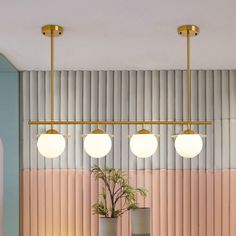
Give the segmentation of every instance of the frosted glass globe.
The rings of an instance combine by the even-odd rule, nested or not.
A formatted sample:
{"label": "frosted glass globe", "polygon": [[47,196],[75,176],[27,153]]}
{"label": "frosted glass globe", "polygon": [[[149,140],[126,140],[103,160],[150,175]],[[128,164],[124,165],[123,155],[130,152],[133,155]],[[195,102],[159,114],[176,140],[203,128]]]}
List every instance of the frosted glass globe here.
{"label": "frosted glass globe", "polygon": [[130,142],[130,146],[132,153],[138,157],[142,158],[146,158],[152,156],[156,151],[158,146],[158,142],[156,136],[153,134],[135,134],[131,137]]}
{"label": "frosted glass globe", "polygon": [[202,139],[200,135],[198,134],[178,134],[175,140],[175,148],[177,153],[181,156],[185,158],[192,158],[196,156],[201,152],[203,145]]}
{"label": "frosted glass globe", "polygon": [[61,155],[63,152],[65,148],[65,139],[62,134],[41,134],[38,140],[37,144],[38,150],[42,156],[46,157],[47,158],[55,158]]}
{"label": "frosted glass globe", "polygon": [[87,154],[95,158],[100,158],[106,156],[110,151],[112,146],[112,142],[110,136],[107,134],[94,134],[93,133],[86,135],[86,136],[84,140],[84,148]]}

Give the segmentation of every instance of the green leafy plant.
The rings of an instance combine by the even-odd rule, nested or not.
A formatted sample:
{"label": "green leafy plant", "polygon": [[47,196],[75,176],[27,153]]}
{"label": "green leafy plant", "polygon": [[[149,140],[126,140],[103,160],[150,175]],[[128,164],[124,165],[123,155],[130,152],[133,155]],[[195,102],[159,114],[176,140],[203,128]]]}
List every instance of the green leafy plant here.
{"label": "green leafy plant", "polygon": [[[93,166],[91,172],[94,176],[96,180],[101,180],[104,184],[99,195],[99,202],[95,203],[92,207],[93,211],[93,214],[98,214],[108,218],[108,217],[113,218],[119,217],[127,211],[131,209],[137,208],[138,206],[136,198],[137,194],[139,194],[145,198],[147,194],[147,190],[143,188],[135,188],[131,187],[128,183],[127,177],[123,171],[119,169],[109,168],[102,169],[97,166]],[[123,200],[122,205],[118,206],[118,202],[122,199]]]}

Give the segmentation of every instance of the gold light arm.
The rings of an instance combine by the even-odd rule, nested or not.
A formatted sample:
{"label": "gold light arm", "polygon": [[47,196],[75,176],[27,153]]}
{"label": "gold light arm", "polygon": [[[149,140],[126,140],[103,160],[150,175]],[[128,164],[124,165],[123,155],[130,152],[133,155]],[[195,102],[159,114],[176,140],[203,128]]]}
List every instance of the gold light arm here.
{"label": "gold light arm", "polygon": [[29,126],[30,125],[187,125],[188,123],[191,125],[211,125],[212,123],[212,121],[167,121],[31,121],[32,120],[28,121]]}

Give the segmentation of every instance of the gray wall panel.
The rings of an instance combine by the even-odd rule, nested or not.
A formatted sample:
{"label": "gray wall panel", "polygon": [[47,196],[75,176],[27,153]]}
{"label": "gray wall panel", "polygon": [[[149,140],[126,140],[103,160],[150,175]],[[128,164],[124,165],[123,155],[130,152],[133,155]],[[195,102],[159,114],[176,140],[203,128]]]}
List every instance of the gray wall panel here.
{"label": "gray wall panel", "polygon": [[[68,73],[64,71],[62,71],[60,77],[60,119],[63,120],[68,119]],[[66,146],[65,150],[62,154],[60,158],[60,167],[63,168],[68,168],[68,160],[67,156],[68,154],[68,137],[66,140]],[[62,125],[60,130],[61,130],[62,133],[66,135],[68,134],[67,129],[68,131],[68,127],[64,125]],[[48,166],[48,168],[50,168],[48,165],[50,164],[50,159],[48,162],[47,158],[45,158],[46,162],[46,166]],[[46,103],[48,108],[49,107],[51,106],[48,106],[48,103]],[[46,96],[49,97],[49,96],[50,95]],[[49,74],[48,72],[47,74]],[[49,116],[48,114],[47,116]],[[55,161],[54,159],[53,161]],[[48,101],[49,103],[49,100]]]}
{"label": "gray wall panel", "polygon": [[[203,149],[199,156],[191,160],[185,160],[177,155],[174,148],[174,142],[171,135],[182,131],[186,127],[178,126],[147,126],[152,132],[160,135],[158,151],[152,157],[145,160],[136,158],[130,151],[128,135],[136,133],[142,126],[101,126],[107,132],[115,135],[113,142],[113,148],[107,157],[99,160],[90,158],[83,149],[83,140],[80,135],[88,133],[97,126],[65,126],[54,126],[64,134],[68,136],[66,149],[59,159],[51,160],[46,159],[37,152],[37,135],[51,127],[47,126],[28,126],[27,122],[29,119],[38,120],[50,119],[50,73],[42,71],[21,72],[21,110],[23,119],[22,123],[23,157],[21,161],[23,168],[82,168],[89,169],[91,165],[98,164],[102,167],[109,166],[126,169],[160,169],[164,168],[171,169],[205,169],[236,168],[236,149],[235,145],[236,135],[236,72],[227,70],[207,71],[191,71],[191,102],[192,106],[191,115],[193,120],[213,120],[214,124],[210,126],[192,126],[195,130],[207,135]],[[179,120],[186,119],[186,71],[170,71],[55,71],[55,119],[64,120],[121,120]]]}
{"label": "gray wall panel", "polygon": [[236,71],[230,71],[229,83],[230,89],[229,93],[230,97],[230,118],[236,119],[236,91],[235,93],[236,89]]}
{"label": "gray wall panel", "polygon": [[[94,120],[98,120],[98,73],[96,72],[92,72],[91,75],[91,109],[91,119]],[[91,165],[98,165],[98,159],[94,158],[92,158],[91,161]],[[96,126],[91,126],[91,129],[96,129]],[[83,148],[83,147],[84,146],[80,147]]]}
{"label": "gray wall panel", "polygon": [[[60,116],[60,102],[58,102],[60,97],[60,72],[55,72],[54,77],[54,89],[55,87],[54,96],[55,94],[54,99],[54,116],[56,120],[59,120]],[[53,160],[53,168],[59,168],[60,166],[60,158],[57,158]],[[57,125],[56,124],[55,129],[60,131],[61,129],[61,127]],[[43,157],[41,157],[41,159],[46,159]]]}
{"label": "gray wall panel", "polygon": [[[76,112],[75,117],[76,115],[76,120],[82,120],[83,118],[83,75],[81,71],[77,71],[79,72],[76,72],[76,86],[75,84],[76,89],[75,102]],[[81,137],[81,136],[83,133],[83,126],[75,126],[76,130],[75,135],[75,147],[76,163],[75,167],[80,169],[83,168],[83,140]],[[98,93],[96,93],[95,96],[96,98],[98,95]],[[97,73],[96,76],[98,76]],[[97,113],[96,117],[98,115]]]}
{"label": "gray wall panel", "polygon": [[[160,76],[159,72],[157,71],[152,71],[152,110],[151,119],[154,120],[160,120],[160,80],[159,76]],[[159,169],[160,165],[160,157],[159,159],[160,153],[160,149],[158,146],[158,149],[151,159],[152,163],[152,168],[157,169]],[[152,132],[156,134],[160,134],[160,127],[158,126],[152,126]],[[159,137],[158,140],[159,142]]]}
{"label": "gray wall panel", "polygon": [[[145,101],[144,103],[145,97],[144,99],[145,91],[145,72],[143,71],[138,71],[137,74],[136,87],[137,85],[136,94],[136,115],[136,119],[140,121],[143,121],[145,117],[145,111],[144,107]],[[134,162],[137,161],[137,169],[144,169],[145,165],[145,160],[142,158],[137,158],[136,160],[134,159],[133,158]],[[141,127],[140,126],[136,126],[137,130],[141,129]]]}
{"label": "gray wall panel", "polygon": [[[135,120],[139,119],[137,117],[137,72],[133,71],[132,70],[129,74],[129,99],[128,97],[129,108],[128,113],[129,111],[129,120]],[[128,145],[127,146],[129,154],[129,166],[128,164],[129,169],[136,169],[137,167],[137,162],[139,161],[133,154],[130,149]],[[127,139],[127,136],[130,134],[135,134],[137,131],[137,127],[133,125],[134,126],[128,126],[128,133],[124,135],[123,136],[124,139]],[[123,154],[126,155],[126,154],[127,153]],[[128,159],[128,156],[127,157]]]}
{"label": "gray wall panel", "polygon": [[[37,107],[38,93],[37,86],[37,82],[38,78],[37,77],[37,73],[33,71],[34,72],[30,72],[30,82],[29,80],[30,86],[29,85],[30,92],[30,108],[29,106],[30,112],[30,119],[35,120],[36,120],[38,116]],[[38,158],[37,153],[38,155],[37,146],[37,140],[36,138],[32,138],[29,140],[30,148],[30,157],[31,157],[29,161],[30,161],[30,166],[34,166],[34,165],[38,166]],[[30,136],[33,137],[37,137],[37,133],[38,131],[37,126],[30,126]]]}
{"label": "gray wall panel", "polygon": [[236,120],[234,119],[232,120],[230,120],[230,168],[236,168],[236,144],[235,146],[236,142]]}
{"label": "gray wall panel", "polygon": [[[88,121],[91,119],[91,73],[87,71],[85,71],[83,75],[83,120]],[[105,114],[105,85],[105,80],[104,82],[105,77],[104,77],[101,79],[102,87],[99,82],[99,95],[102,95],[100,96],[99,97],[99,112],[99,119],[101,119],[101,114]],[[90,163],[91,165],[92,160],[87,154],[83,148],[83,168],[87,169],[90,168]],[[89,125],[85,126],[83,126],[83,133],[86,134],[91,132],[92,128],[97,128],[94,126],[92,127]],[[102,117],[103,119],[105,118],[103,117]]]}
{"label": "gray wall panel", "polygon": [[[144,120],[152,120],[152,75],[151,71],[147,71],[145,72],[144,85]],[[148,157],[150,158],[144,159],[144,168],[147,169],[151,169],[152,167],[152,157]],[[150,125],[146,127],[144,127],[150,130],[152,130],[152,128]]]}
{"label": "gray wall panel", "polygon": [[[123,71],[121,75],[121,99],[121,120],[129,120],[130,115],[129,111],[130,103],[130,73],[127,71]],[[120,140],[121,144],[120,146],[121,150],[120,151],[121,155],[120,159],[121,159],[120,167],[124,169],[128,169],[129,167],[130,153],[129,146],[129,142],[128,138],[129,132],[129,126],[125,125],[119,128],[121,128],[121,135],[122,139]]]}
{"label": "gray wall panel", "polygon": [[[106,118],[106,79],[107,77],[106,72],[102,71],[100,72],[99,73],[99,81],[98,92],[99,96],[98,97],[98,117],[99,120],[105,120]],[[106,158],[101,158],[103,159],[99,159],[99,165],[104,168],[106,164]],[[102,129],[106,130],[106,128],[105,126],[101,126]],[[86,158],[87,159],[89,159],[87,155]],[[90,132],[88,129],[87,132]]]}
{"label": "gray wall panel", "polygon": [[[106,90],[106,120],[114,120],[114,74],[112,71],[108,71],[107,73]],[[106,166],[109,167],[113,167],[114,165],[114,161],[115,157],[114,153],[114,149],[113,147],[111,151],[106,157]],[[109,124],[106,128],[107,133],[112,134],[114,134],[114,127],[110,125]],[[112,146],[114,147],[115,142],[117,142],[118,138],[114,139],[113,137],[112,142]],[[113,158],[114,156],[114,160]]]}
{"label": "gray wall panel", "polygon": [[[113,97],[112,101],[113,111],[113,116],[114,120],[121,120],[121,109],[122,105],[121,101],[122,95],[121,91],[122,81],[122,76],[120,71],[115,71],[113,74],[113,88],[114,98],[112,93],[109,95]],[[114,144],[113,152],[114,159],[114,163],[113,163],[115,168],[121,168],[121,128],[122,127],[116,126],[113,127],[115,139],[113,140]]]}
{"label": "gray wall panel", "polygon": [[[76,75],[74,71],[70,71],[68,74],[68,87],[67,85],[68,92],[67,90],[68,103],[67,107],[68,111],[68,120],[75,120],[75,94],[76,92],[75,87],[75,83]],[[68,161],[68,168],[74,168],[75,166],[75,148],[74,150],[75,142],[75,126],[68,126],[67,129],[68,134],[67,143],[68,147],[67,151],[68,151],[67,157]]]}

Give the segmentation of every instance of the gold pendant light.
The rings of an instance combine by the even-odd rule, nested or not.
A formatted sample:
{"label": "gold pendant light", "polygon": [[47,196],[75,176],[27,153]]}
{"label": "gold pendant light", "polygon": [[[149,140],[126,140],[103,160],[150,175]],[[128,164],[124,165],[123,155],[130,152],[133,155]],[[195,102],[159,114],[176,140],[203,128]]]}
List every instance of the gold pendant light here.
{"label": "gold pendant light", "polygon": [[178,34],[184,37],[186,37],[187,41],[187,73],[186,77],[187,95],[187,129],[183,131],[183,132],[179,134],[174,136],[175,140],[175,148],[178,154],[183,157],[186,158],[192,158],[196,156],[201,152],[203,145],[202,139],[203,135],[198,134],[193,130],[191,128],[191,123],[192,125],[191,118],[191,82],[190,61],[190,37],[194,37],[198,35],[199,33],[199,27],[198,27],[194,25],[183,25],[178,28]]}
{"label": "gold pendant light", "polygon": [[61,155],[65,148],[65,140],[64,136],[54,129],[53,125],[54,119],[54,37],[56,37],[61,36],[63,32],[63,28],[61,26],[55,25],[47,25],[42,27],[42,34],[46,36],[50,37],[51,43],[51,54],[50,52],[51,57],[50,78],[50,107],[51,129],[47,130],[46,133],[44,133],[39,136],[37,144],[40,154],[48,158],[55,158]]}
{"label": "gold pendant light", "polygon": [[84,137],[84,148],[87,154],[92,157],[95,158],[101,158],[106,156],[110,151],[112,147],[112,142],[111,138],[113,138],[113,135],[109,134],[106,134],[101,128],[100,130],[99,124],[97,124],[97,128],[90,133],[88,134],[83,134],[82,137]]}
{"label": "gold pendant light", "polygon": [[144,124],[142,124],[142,129],[140,130],[135,134],[129,135],[130,139],[130,148],[133,154],[138,157],[141,158],[147,158],[153,155],[156,151],[158,147],[158,143],[157,139],[159,136],[160,135],[153,134],[148,130],[144,128]]}
{"label": "gold pendant light", "polygon": [[197,155],[201,151],[202,145],[202,135],[197,134],[191,129],[191,125],[211,125],[212,121],[191,121],[191,107],[190,60],[190,37],[195,36],[199,34],[199,27],[192,25],[185,25],[178,28],[178,33],[187,38],[187,109],[188,113],[187,117],[187,121],[157,121],[153,120],[131,121],[76,121],[78,120],[70,121],[66,120],[62,121],[61,120],[55,121],[54,118],[54,38],[63,34],[63,27],[56,25],[47,25],[42,27],[42,34],[51,38],[51,60],[50,83],[50,89],[51,119],[44,121],[28,121],[28,125],[49,125],[52,127],[44,133],[40,135],[37,145],[40,153],[44,156],[50,158],[58,157],[65,150],[65,141],[64,136],[54,129],[53,125],[97,125],[97,129],[93,130],[91,133],[84,135],[84,147],[86,152],[92,157],[99,158],[108,154],[112,147],[111,135],[106,133],[98,127],[101,125],[142,125],[142,129],[137,132],[138,133],[130,136],[130,147],[132,152],[137,156],[143,158],[153,155],[158,146],[157,137],[158,136],[143,128],[146,125],[185,125],[188,127],[181,134],[175,135],[175,147],[177,152],[184,157],[190,158]]}

